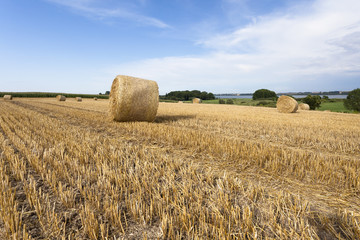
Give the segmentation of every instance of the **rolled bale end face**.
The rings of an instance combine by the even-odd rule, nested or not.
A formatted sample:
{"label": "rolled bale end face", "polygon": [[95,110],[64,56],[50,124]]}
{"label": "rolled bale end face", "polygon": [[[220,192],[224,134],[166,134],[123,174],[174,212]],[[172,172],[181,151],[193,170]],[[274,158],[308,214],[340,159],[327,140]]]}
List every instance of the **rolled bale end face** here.
{"label": "rolled bale end face", "polygon": [[310,110],[310,106],[308,104],[304,103],[300,103],[299,106],[299,110]]}
{"label": "rolled bale end face", "polygon": [[121,122],[132,121],[146,121],[150,122],[154,121],[157,113],[159,102],[159,92],[157,83],[155,81],[142,79],[129,76],[122,75],[118,75],[113,81],[110,93],[109,100],[110,117],[113,120]]}
{"label": "rolled bale end face", "polygon": [[3,99],[6,100],[12,100],[13,99],[12,95],[4,95]]}
{"label": "rolled bale end face", "polygon": [[62,95],[57,95],[56,98],[58,101],[66,101],[66,97]]}
{"label": "rolled bale end face", "polygon": [[82,98],[80,97],[76,97],[76,101],[78,102],[82,102]]}
{"label": "rolled bale end face", "polygon": [[276,105],[277,109],[280,113],[295,113],[298,109],[298,104],[296,100],[288,96],[283,95],[279,97]]}
{"label": "rolled bale end face", "polygon": [[193,104],[198,104],[202,102],[203,101],[199,98],[193,98]]}

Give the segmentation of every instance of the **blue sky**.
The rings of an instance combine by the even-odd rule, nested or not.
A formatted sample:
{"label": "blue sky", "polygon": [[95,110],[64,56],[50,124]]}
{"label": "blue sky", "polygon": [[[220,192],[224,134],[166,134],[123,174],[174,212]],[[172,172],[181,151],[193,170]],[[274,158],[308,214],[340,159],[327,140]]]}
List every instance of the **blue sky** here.
{"label": "blue sky", "polygon": [[316,91],[349,90],[360,87],[360,0],[354,0],[147,0],[1,0],[0,8],[0,91],[33,91],[79,93],[97,93],[109,90],[114,77],[119,74],[134,76],[157,81],[161,94],[174,90],[196,89],[216,93],[238,93],[253,92],[260,88],[267,88],[277,92],[292,91]]}

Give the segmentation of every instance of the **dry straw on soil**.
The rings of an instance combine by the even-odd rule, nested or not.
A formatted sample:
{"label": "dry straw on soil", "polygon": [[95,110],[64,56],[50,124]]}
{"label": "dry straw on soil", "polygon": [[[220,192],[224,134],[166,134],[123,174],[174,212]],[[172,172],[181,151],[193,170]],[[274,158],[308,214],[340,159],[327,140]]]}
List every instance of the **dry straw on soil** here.
{"label": "dry straw on soil", "polygon": [[82,102],[82,98],[80,97],[76,97],[76,101],[81,102]]}
{"label": "dry straw on soil", "polygon": [[12,95],[4,95],[3,99],[4,97],[4,100],[12,100]]}
{"label": "dry straw on soil", "polygon": [[281,96],[280,96],[277,102],[276,106],[279,112],[284,113],[294,113],[296,112],[298,108],[298,104],[296,100],[288,96],[283,95]]}
{"label": "dry straw on soil", "polygon": [[194,104],[197,104],[202,102],[203,101],[199,98],[194,98],[193,101]]}
{"label": "dry straw on soil", "polygon": [[308,104],[304,103],[300,103],[298,107],[299,107],[300,110],[310,110],[310,106]]}
{"label": "dry straw on soil", "polygon": [[151,122],[154,121],[157,113],[159,102],[159,92],[157,83],[154,81],[122,75],[118,75],[113,81],[110,93],[109,101],[110,107],[110,115],[113,120],[118,121],[147,121]]}

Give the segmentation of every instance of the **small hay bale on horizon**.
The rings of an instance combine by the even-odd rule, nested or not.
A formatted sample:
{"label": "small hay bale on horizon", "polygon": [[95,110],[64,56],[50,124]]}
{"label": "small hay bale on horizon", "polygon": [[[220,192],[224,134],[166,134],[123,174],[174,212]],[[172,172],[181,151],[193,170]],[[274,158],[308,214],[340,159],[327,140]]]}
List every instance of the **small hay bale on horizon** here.
{"label": "small hay bale on horizon", "polygon": [[4,95],[3,99],[6,100],[12,100],[13,96],[12,98],[12,95]]}
{"label": "small hay bale on horizon", "polygon": [[122,122],[129,121],[146,121],[150,122],[154,121],[157,113],[159,102],[159,91],[157,83],[155,81],[149,80],[128,76],[122,75],[118,75],[113,81],[111,88],[109,99],[109,103],[110,115],[113,120]]}
{"label": "small hay bale on horizon", "polygon": [[96,97],[94,97],[94,100],[97,101],[99,99]]}
{"label": "small hay bale on horizon", "polygon": [[310,110],[310,106],[308,104],[304,103],[300,103],[298,107],[299,107],[299,110]]}
{"label": "small hay bale on horizon", "polygon": [[82,102],[82,98],[80,97],[76,97],[76,101],[78,102]]}
{"label": "small hay bale on horizon", "polygon": [[178,103],[183,103],[183,101],[178,101]]}
{"label": "small hay bale on horizon", "polygon": [[203,101],[199,98],[193,98],[193,102],[192,100],[193,104],[198,104],[202,102]]}
{"label": "small hay bale on horizon", "polygon": [[296,100],[291,97],[283,95],[279,97],[276,105],[277,109],[280,113],[295,113],[298,109],[298,104]]}
{"label": "small hay bale on horizon", "polygon": [[58,101],[66,101],[66,97],[62,95],[57,95],[56,98]]}

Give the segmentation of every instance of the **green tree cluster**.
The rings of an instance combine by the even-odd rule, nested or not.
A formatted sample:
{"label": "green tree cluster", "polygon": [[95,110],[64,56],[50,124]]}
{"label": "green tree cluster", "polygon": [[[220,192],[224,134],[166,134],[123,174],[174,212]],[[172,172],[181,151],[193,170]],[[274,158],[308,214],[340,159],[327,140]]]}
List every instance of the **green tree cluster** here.
{"label": "green tree cluster", "polygon": [[213,93],[209,93],[205,91],[193,90],[191,91],[187,90],[185,91],[172,91],[166,94],[164,98],[165,99],[171,100],[186,101],[190,100],[193,98],[199,98],[203,100],[211,100],[215,99],[215,97]]}
{"label": "green tree cluster", "polygon": [[354,110],[359,112],[360,110],[360,87],[349,92],[348,96],[347,97],[344,102],[344,106],[348,109],[350,110]]}
{"label": "green tree cluster", "polygon": [[317,95],[309,95],[302,100],[302,101],[307,104],[308,104],[311,110],[315,110],[315,109],[320,107],[322,100],[321,102],[321,97]]}
{"label": "green tree cluster", "polygon": [[267,89],[258,89],[260,90],[256,90],[253,94],[253,100],[261,99],[276,98],[277,98],[277,96],[275,92]]}

